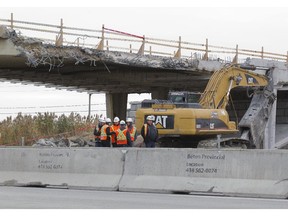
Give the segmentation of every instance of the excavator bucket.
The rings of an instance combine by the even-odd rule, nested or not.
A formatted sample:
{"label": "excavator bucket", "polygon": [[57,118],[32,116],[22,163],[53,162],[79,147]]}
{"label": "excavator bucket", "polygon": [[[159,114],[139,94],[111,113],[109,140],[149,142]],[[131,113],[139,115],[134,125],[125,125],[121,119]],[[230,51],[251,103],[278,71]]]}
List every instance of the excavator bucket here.
{"label": "excavator bucket", "polygon": [[274,92],[267,90],[256,92],[253,97],[249,107],[245,114],[239,123],[239,129],[241,133],[241,138],[246,139],[250,141],[248,148],[252,148],[263,149],[263,142],[264,138],[265,130],[271,111],[274,102],[276,98]]}

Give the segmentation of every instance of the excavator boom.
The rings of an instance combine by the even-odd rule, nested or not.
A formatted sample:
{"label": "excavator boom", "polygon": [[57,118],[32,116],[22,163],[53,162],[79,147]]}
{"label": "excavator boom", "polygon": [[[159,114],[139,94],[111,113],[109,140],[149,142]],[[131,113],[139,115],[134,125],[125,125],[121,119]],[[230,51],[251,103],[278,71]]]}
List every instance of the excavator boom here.
{"label": "excavator boom", "polygon": [[230,92],[232,88],[239,87],[263,87],[268,85],[269,81],[268,77],[264,75],[257,74],[241,68],[233,65],[223,68],[218,71],[214,72],[209,81],[201,97],[199,102],[203,108],[212,109],[226,109],[229,99]]}

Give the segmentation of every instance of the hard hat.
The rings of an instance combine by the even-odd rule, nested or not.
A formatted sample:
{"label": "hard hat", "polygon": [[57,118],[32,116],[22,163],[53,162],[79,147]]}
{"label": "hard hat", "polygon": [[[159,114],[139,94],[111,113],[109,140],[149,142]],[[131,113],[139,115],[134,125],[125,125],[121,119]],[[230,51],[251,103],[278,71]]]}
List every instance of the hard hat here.
{"label": "hard hat", "polygon": [[147,116],[146,120],[148,120],[149,122],[149,120],[153,121],[154,120],[154,116]]}
{"label": "hard hat", "polygon": [[126,122],[131,122],[132,123],[133,122],[132,118],[128,118],[127,117]]}
{"label": "hard hat", "polygon": [[106,123],[111,123],[111,119],[110,118],[106,118]]}
{"label": "hard hat", "polygon": [[100,123],[105,123],[107,121],[105,119],[101,118],[98,120]]}
{"label": "hard hat", "polygon": [[124,120],[121,120],[120,123],[120,125],[125,125],[126,124]]}
{"label": "hard hat", "polygon": [[121,120],[117,117],[115,117],[113,122],[119,122]]}

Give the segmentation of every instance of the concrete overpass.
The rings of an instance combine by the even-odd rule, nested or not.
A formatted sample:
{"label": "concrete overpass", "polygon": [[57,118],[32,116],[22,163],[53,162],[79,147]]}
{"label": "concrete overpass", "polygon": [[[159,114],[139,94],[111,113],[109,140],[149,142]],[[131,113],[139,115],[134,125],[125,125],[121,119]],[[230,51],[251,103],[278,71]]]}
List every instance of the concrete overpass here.
{"label": "concrete overpass", "polygon": [[204,88],[210,76],[211,72],[221,67],[222,63],[217,61],[204,61],[200,59],[188,59],[165,57],[149,55],[143,55],[136,53],[101,50],[87,47],[69,46],[54,46],[36,38],[27,38],[19,36],[12,30],[2,27],[0,37],[0,53],[1,57],[0,66],[0,75],[2,79],[13,80],[21,82],[36,83],[44,85],[48,87],[64,87],[68,89],[97,92],[105,92],[107,97],[107,104],[108,116],[116,115],[125,118],[127,99],[127,94],[132,93],[152,93],[152,98],[165,99],[169,90],[176,90],[199,91]]}
{"label": "concrete overpass", "polygon": [[[90,37],[98,40],[98,44],[93,46],[88,44],[80,46],[79,37],[75,43],[64,43],[64,36],[79,36],[79,33],[67,33],[68,30],[88,31],[88,29],[65,27],[62,20],[60,26],[19,21],[14,21],[12,15],[10,20],[0,20],[9,23],[0,27],[0,78],[25,83],[35,83],[51,87],[57,87],[90,92],[102,92],[106,93],[107,116],[112,117],[116,115],[125,119],[128,93],[152,93],[152,98],[165,99],[169,90],[202,91],[206,84],[212,72],[222,67],[228,61],[223,55],[229,55],[232,62],[237,63],[241,61],[239,56],[246,57],[250,56],[256,58],[247,60],[251,65],[275,68],[273,74],[275,93],[281,91],[278,101],[270,118],[269,133],[266,137],[266,148],[273,148],[277,142],[275,136],[276,123],[288,124],[288,103],[286,95],[288,80],[287,55],[265,52],[262,46],[261,52],[246,49],[232,48],[208,45],[208,40],[203,44],[190,43],[181,41],[181,36],[178,41],[163,40],[133,35],[103,27],[97,32],[101,35]],[[15,27],[35,31],[39,30],[50,33],[58,33],[54,44],[51,40],[21,36],[14,31]],[[132,43],[140,43],[140,49],[132,49],[132,44],[126,51],[120,51],[114,46],[108,45],[108,39],[116,41],[128,41]],[[14,26],[18,23],[57,28],[60,31],[42,30],[29,27]],[[149,43],[164,49],[156,51],[144,49]],[[177,50],[173,53],[168,55],[163,51],[168,48]],[[278,143],[282,145],[288,142],[285,135]],[[220,57],[214,58],[209,57],[214,53],[218,53]],[[118,36],[116,38],[107,37],[107,33]],[[123,39],[123,35],[131,39]],[[277,104],[282,106],[277,110]],[[244,98],[244,103],[249,103]]]}

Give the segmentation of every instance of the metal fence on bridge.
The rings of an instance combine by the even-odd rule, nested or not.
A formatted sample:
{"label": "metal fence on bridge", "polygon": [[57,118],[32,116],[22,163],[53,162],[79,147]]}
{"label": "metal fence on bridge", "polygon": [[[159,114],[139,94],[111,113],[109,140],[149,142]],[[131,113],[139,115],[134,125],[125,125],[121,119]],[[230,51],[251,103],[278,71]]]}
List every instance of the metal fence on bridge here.
{"label": "metal fence on bridge", "polygon": [[24,29],[26,37],[28,35],[28,31],[33,33],[33,37],[41,39],[46,43],[51,43],[58,47],[65,46],[73,46],[94,48],[100,50],[115,51],[119,51],[131,53],[137,53],[141,55],[155,55],[172,57],[177,58],[187,58],[209,60],[216,60],[237,63],[241,62],[240,58],[254,57],[288,62],[288,52],[285,54],[274,53],[264,51],[264,46],[260,50],[240,49],[237,44],[234,48],[212,45],[208,43],[208,39],[206,39],[205,43],[195,43],[182,41],[180,36],[178,40],[170,40],[141,36],[113,29],[107,28],[103,25],[101,30],[71,27],[65,26],[62,18],[59,25],[45,24],[41,23],[16,20],[13,17],[13,13],[11,13],[10,19],[0,19],[0,24],[8,27],[17,31],[20,35]]}

